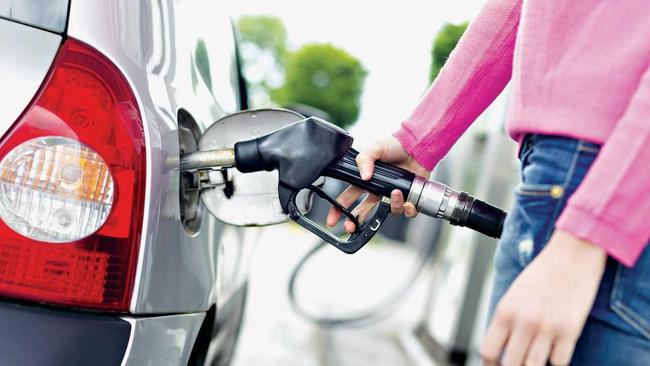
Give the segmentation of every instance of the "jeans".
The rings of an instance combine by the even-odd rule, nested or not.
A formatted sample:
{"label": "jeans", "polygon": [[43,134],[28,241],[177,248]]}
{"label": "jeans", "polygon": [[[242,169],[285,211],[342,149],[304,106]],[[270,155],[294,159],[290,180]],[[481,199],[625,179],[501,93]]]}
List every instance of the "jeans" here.
{"label": "jeans", "polygon": [[[599,145],[569,138],[540,135],[527,135],[520,152],[521,167],[521,181],[516,190],[514,203],[504,225],[504,230],[495,255],[495,274],[488,319],[493,313],[496,305],[517,276],[546,245],[554,229],[554,224],[569,198],[575,191],[599,153]],[[650,365],[650,245],[648,245],[633,268],[628,268],[609,258],[594,304],[578,342],[572,360],[572,365]],[[638,199],[650,199],[646,196]],[[635,212],[632,206],[630,212]]]}

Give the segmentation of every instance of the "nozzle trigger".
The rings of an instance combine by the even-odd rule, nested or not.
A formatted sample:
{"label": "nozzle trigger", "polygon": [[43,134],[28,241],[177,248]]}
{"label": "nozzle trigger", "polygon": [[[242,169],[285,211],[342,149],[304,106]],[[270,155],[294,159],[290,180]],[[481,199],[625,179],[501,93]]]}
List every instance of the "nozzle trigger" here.
{"label": "nozzle trigger", "polygon": [[342,240],[306,217],[299,211],[296,205],[296,197],[299,191],[280,185],[280,197],[283,208],[292,220],[343,252],[353,254],[363,247],[377,233],[390,211],[390,202],[386,199],[382,199],[372,217],[363,223],[359,223],[357,218],[318,187],[310,186],[307,188],[332,204],[340,210],[356,224],[356,231],[346,240]]}

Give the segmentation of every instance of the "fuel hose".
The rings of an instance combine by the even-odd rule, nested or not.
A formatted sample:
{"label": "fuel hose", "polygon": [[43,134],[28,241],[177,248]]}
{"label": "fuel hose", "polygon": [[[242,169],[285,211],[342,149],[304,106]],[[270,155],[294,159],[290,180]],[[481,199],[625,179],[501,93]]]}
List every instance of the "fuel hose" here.
{"label": "fuel hose", "polygon": [[301,305],[296,294],[296,285],[302,271],[309,261],[325,247],[331,247],[326,241],[320,241],[315,245],[301,258],[292,271],[288,284],[287,293],[291,307],[302,318],[323,328],[358,328],[373,325],[385,319],[395,312],[403,303],[413,288],[416,281],[431,262],[436,247],[439,241],[440,233],[440,225],[432,237],[420,246],[415,263],[411,267],[405,279],[397,288],[375,304],[364,309],[337,316],[326,316],[310,312]]}

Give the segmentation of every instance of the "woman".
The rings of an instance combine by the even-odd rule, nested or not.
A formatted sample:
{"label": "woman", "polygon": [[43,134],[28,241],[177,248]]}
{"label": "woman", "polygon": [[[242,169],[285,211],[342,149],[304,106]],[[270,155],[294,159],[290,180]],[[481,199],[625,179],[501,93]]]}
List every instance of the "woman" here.
{"label": "woman", "polygon": [[[408,119],[394,135],[372,145],[356,159],[364,179],[371,178],[375,159],[397,164],[425,177],[467,128],[511,80],[513,90],[507,126],[510,136],[520,143],[522,178],[495,257],[495,275],[488,328],[480,352],[486,364],[522,365],[571,365],[650,365],[650,229],[650,2],[646,0],[605,1],[589,0],[490,0],[472,23],[433,85]],[[407,202],[398,190],[391,195],[392,212],[414,217],[415,207]],[[369,195],[355,210],[363,220],[379,198]],[[364,192],[351,186],[338,199],[346,207]],[[340,214],[332,209],[327,224],[334,225]],[[345,222],[346,231],[354,231],[353,222]]]}

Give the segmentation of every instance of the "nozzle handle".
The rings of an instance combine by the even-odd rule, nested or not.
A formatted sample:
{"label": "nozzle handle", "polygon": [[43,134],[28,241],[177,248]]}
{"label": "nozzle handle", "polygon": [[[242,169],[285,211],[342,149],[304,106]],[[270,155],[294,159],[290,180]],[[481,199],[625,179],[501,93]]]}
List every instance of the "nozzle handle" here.
{"label": "nozzle handle", "polygon": [[[380,161],[376,161],[373,177],[367,181],[362,179],[356,161],[358,152],[350,147],[343,156],[330,165],[324,170],[323,175],[329,177],[343,181],[380,196],[389,197],[394,189],[399,189],[402,193],[405,200],[409,199],[422,212],[427,215],[448,220],[452,225],[464,226],[494,238],[500,238],[506,213],[497,207],[476,199],[466,193],[453,191],[446,186],[434,181],[429,181],[421,177],[417,177],[419,184],[413,184],[416,179],[415,174],[406,170]],[[417,193],[411,194],[412,187]],[[449,196],[456,197],[450,201]],[[429,188],[423,190],[425,186]]]}
{"label": "nozzle handle", "polygon": [[392,190],[399,189],[402,193],[405,199],[408,197],[415,174],[404,169],[378,161],[375,162],[375,167],[373,176],[370,180],[366,181],[361,178],[360,171],[355,160],[359,152],[350,147],[342,157],[331,164],[324,170],[323,175],[329,177],[343,181],[363,189],[379,196],[390,197]]}

